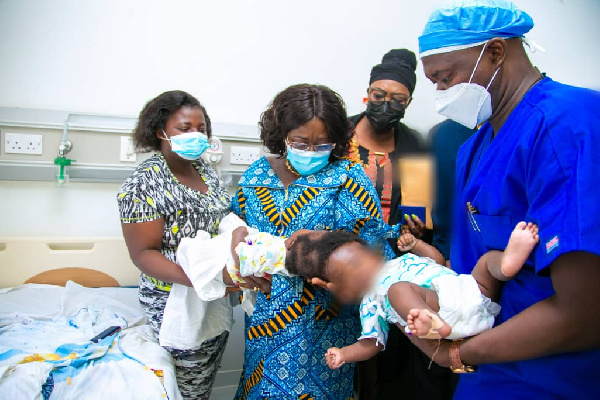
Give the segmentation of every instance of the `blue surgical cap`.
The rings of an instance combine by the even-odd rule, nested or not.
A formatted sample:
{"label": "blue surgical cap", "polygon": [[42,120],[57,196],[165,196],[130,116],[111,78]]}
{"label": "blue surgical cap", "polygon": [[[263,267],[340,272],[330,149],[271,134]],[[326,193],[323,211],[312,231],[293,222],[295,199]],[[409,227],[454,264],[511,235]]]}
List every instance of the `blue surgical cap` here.
{"label": "blue surgical cap", "polygon": [[532,18],[510,1],[500,0],[458,0],[449,5],[441,7],[432,13],[419,39],[419,50],[421,58],[429,55],[459,50],[480,45],[495,37],[507,38],[522,37],[531,30],[534,24]]}

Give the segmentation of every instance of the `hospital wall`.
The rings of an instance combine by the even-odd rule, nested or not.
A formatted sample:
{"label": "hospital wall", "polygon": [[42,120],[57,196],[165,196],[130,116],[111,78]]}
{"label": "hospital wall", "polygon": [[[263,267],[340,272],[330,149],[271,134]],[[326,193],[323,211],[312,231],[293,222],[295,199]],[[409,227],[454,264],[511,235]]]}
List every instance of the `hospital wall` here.
{"label": "hospital wall", "polygon": [[[417,51],[417,38],[429,13],[440,1],[417,2],[408,0],[361,1],[357,0],[307,1],[299,2],[271,0],[232,1],[137,1],[1,0],[0,8],[0,107],[55,110],[135,117],[148,99],[168,89],[183,89],[197,96],[206,106],[213,121],[255,126],[261,112],[278,91],[293,83],[310,82],[326,84],[339,92],[345,99],[350,114],[361,112],[370,69],[390,48],[407,47]],[[84,235],[119,236],[120,232],[114,195],[119,184],[75,182],[60,190],[51,182],[22,182],[6,180],[0,182],[0,235]],[[533,16],[536,25],[528,36],[546,48],[546,52],[531,54],[534,63],[556,80],[599,89],[600,79],[596,71],[600,61],[600,52],[593,42],[600,34],[600,2],[596,0],[517,0],[517,4]],[[434,86],[425,78],[419,65],[417,71],[417,89],[404,122],[425,134],[440,118],[433,109]],[[100,133],[88,132],[87,140],[97,140],[97,145],[84,152],[75,142],[78,163],[93,160],[98,149],[109,149],[116,141]],[[54,158],[58,150],[52,145],[45,146],[43,156],[15,156],[4,153],[4,133],[12,129],[1,122],[0,160],[14,159],[35,162]],[[33,129],[49,138],[60,134],[58,129]],[[220,167],[230,168],[225,159]],[[108,158],[100,163],[112,163]]]}
{"label": "hospital wall", "polygon": [[[215,124],[215,133],[224,138],[225,153],[219,167],[223,173],[234,176],[246,167],[229,163],[228,151],[232,145],[257,146],[256,124],[262,111],[277,92],[291,84],[303,82],[326,84],[342,94],[350,114],[361,113],[370,70],[390,48],[406,47],[417,51],[417,38],[429,13],[441,1],[385,0],[307,0],[300,2],[285,0],[210,1],[104,0],[0,0],[0,251],[4,250],[2,238],[102,238],[122,237],[115,195],[121,184],[113,177],[135,167],[145,156],[133,163],[119,161],[119,137],[131,133],[124,130],[111,131],[104,126],[70,129],[69,138],[75,146],[68,156],[76,160],[77,167],[96,173],[93,179],[74,179],[62,189],[46,175],[57,152],[62,131],[61,124],[68,114],[100,114],[135,118],[145,102],[163,91],[182,88],[201,99]],[[537,24],[529,36],[548,50],[530,55],[536,65],[556,80],[600,90],[599,74],[600,54],[594,40],[600,36],[600,0],[517,0],[518,4],[532,15]],[[404,122],[424,134],[440,120],[433,108],[434,86],[426,80],[419,65],[417,71],[417,88]],[[239,376],[243,351],[241,308],[234,310],[236,321],[215,387],[235,385]],[[7,155],[4,143],[6,133],[34,133],[43,135],[43,155]],[[0,274],[14,274],[15,265],[0,262]],[[235,139],[237,128],[246,133],[243,138]]]}

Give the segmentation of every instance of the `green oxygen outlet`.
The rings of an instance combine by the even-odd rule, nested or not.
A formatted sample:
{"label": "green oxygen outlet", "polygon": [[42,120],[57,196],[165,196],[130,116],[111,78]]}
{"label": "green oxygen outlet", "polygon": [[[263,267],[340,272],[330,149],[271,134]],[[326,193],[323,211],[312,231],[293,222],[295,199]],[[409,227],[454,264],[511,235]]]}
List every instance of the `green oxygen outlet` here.
{"label": "green oxygen outlet", "polygon": [[66,167],[71,165],[76,160],[69,159],[63,156],[60,156],[54,159],[54,164],[58,166],[57,177],[57,182],[59,186],[61,186],[68,182],[68,173],[66,173]]}

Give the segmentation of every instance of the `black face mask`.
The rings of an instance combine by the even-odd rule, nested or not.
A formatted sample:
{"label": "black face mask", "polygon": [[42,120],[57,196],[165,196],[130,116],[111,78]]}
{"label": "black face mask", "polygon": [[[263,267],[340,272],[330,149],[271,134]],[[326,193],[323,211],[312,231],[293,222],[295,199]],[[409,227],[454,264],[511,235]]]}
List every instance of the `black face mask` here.
{"label": "black face mask", "polygon": [[366,116],[371,125],[375,130],[377,132],[385,132],[394,127],[405,115],[405,106],[400,110],[395,110],[390,107],[390,102],[386,101],[381,104],[374,104],[373,102],[369,101],[367,105]]}

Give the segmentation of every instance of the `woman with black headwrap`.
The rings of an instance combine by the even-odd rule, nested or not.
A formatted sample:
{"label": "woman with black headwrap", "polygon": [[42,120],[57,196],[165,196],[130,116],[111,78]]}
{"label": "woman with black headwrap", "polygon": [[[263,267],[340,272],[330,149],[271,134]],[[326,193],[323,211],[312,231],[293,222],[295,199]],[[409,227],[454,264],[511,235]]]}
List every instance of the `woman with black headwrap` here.
{"label": "woman with black headwrap", "polygon": [[[399,223],[407,224],[413,234],[427,241],[431,241],[431,232],[425,230],[424,221],[412,216],[406,221],[399,208],[401,204],[401,182],[398,163],[401,157],[425,151],[419,133],[409,128],[401,121],[411,101],[416,83],[416,71],[417,61],[414,53],[406,49],[393,49],[383,56],[382,62],[372,68],[367,92],[366,111],[349,119],[355,124],[355,133],[351,159],[362,163],[380,198],[384,221],[391,225]],[[451,397],[453,386],[450,375],[447,370],[434,365],[428,370],[428,360],[421,355],[395,326],[391,326],[386,350],[373,359],[358,365],[358,386],[361,400],[384,398],[396,398],[400,387],[407,398],[424,399],[443,399]],[[393,248],[397,250],[396,241],[389,241]]]}
{"label": "woman with black headwrap", "polygon": [[[356,126],[355,130],[353,156],[356,161],[360,160],[377,191],[380,197],[383,211],[384,221],[391,225],[401,222],[407,223],[415,236],[422,237],[425,223],[417,218],[404,222],[398,207],[401,203],[400,181],[397,177],[398,169],[397,163],[401,156],[422,151],[420,135],[401,122],[407,108],[411,101],[416,82],[416,58],[414,53],[406,49],[393,49],[383,56],[382,63],[372,68],[367,92],[366,111],[349,119]],[[397,249],[395,241],[389,241],[393,248]]]}

